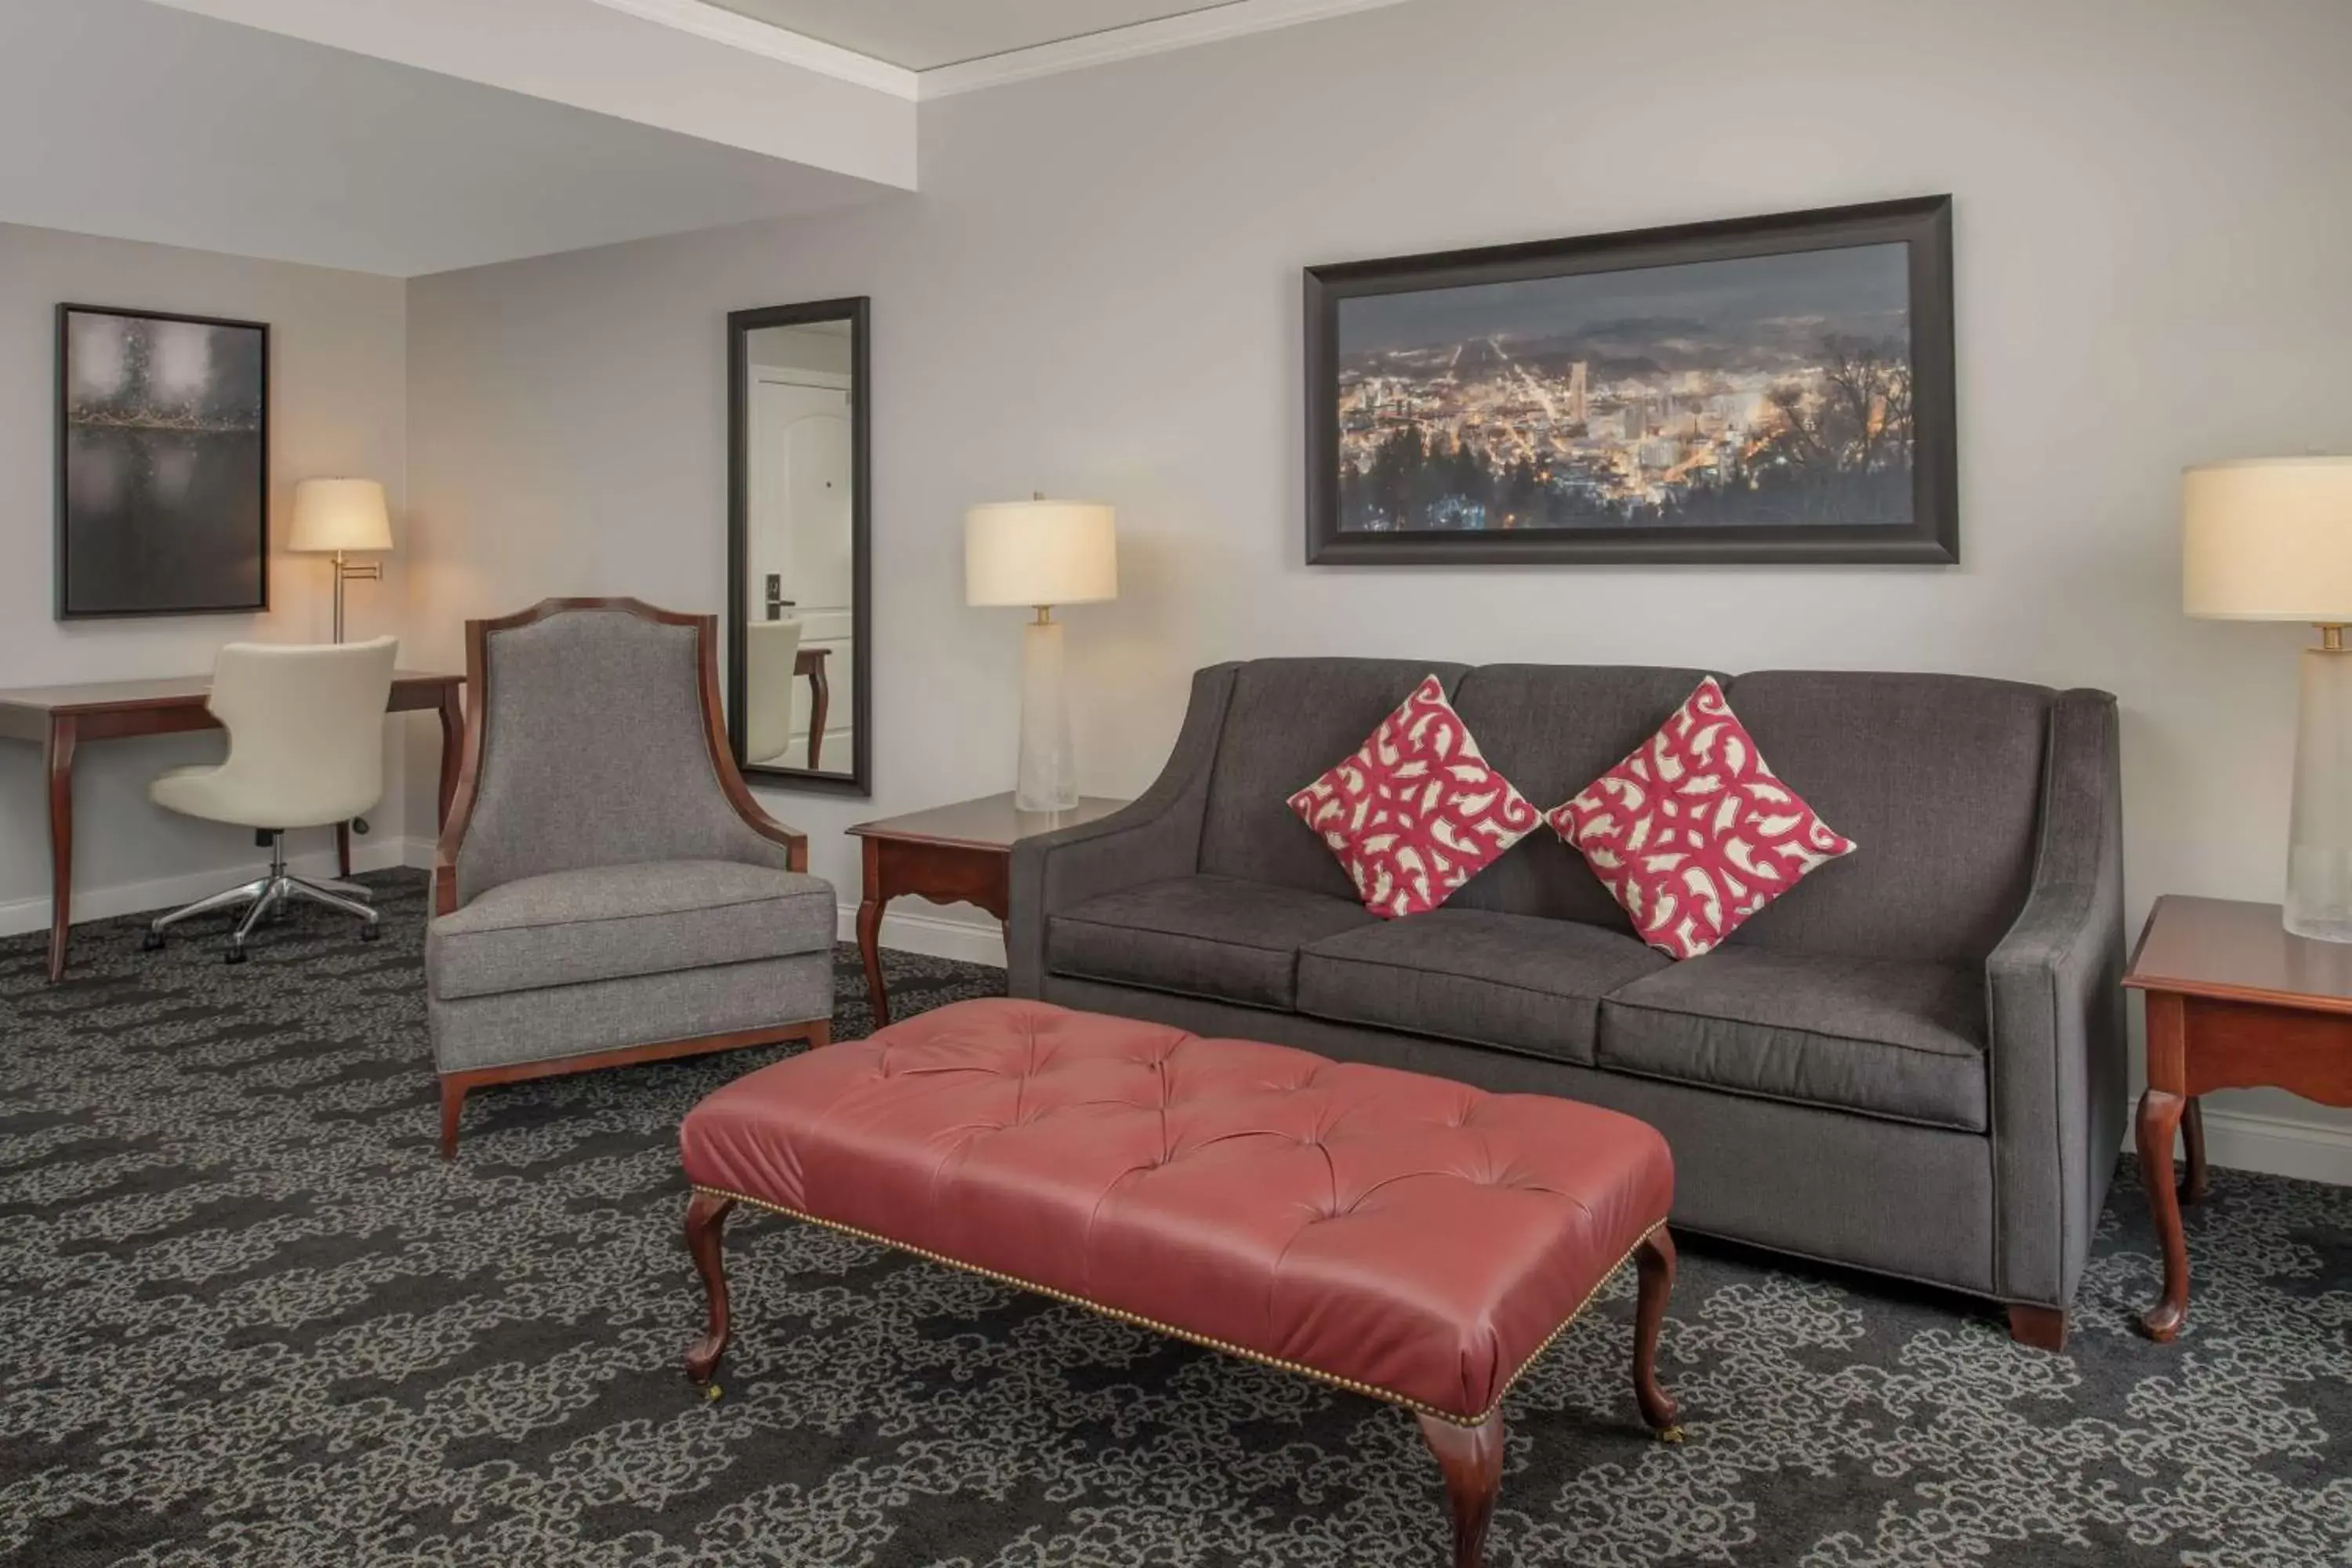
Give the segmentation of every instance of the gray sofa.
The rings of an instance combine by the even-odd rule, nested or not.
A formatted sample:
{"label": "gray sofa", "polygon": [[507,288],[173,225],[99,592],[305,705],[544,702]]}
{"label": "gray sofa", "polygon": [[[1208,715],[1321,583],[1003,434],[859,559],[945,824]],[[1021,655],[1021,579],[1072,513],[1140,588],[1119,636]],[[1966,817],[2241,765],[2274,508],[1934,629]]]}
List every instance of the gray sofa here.
{"label": "gray sofa", "polygon": [[1175,751],[1149,793],[1115,816],[1015,846],[1008,934],[1012,994],[1441,1075],[1496,1090],[1559,1094],[1631,1112],[1664,1131],[1677,1157],[1679,1226],[2004,1302],[2017,1339],[2058,1346],[2126,1125],[2120,805],[2116,704],[2108,695],[1944,675],[1775,671],[1719,679],[1772,767],[1861,849],[1813,874],[1706,956],[1677,964],[1646,947],[1574,850],[1541,827],[1433,912],[1391,922],[1363,911],[1334,856],[1287,810],[1286,797],[1354,747],[1426,673],[1437,672],[1490,761],[1541,809],[1562,802],[1648,737],[1707,672],[1654,668],[1493,666],[1327,658],[1223,665],[1199,671]]}

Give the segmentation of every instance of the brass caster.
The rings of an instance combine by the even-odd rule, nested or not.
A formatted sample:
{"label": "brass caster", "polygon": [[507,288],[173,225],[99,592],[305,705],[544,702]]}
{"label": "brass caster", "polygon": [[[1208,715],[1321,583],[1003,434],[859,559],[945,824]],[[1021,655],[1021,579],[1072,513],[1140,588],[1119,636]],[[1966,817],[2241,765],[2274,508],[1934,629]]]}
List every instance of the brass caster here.
{"label": "brass caster", "polygon": [[1679,1425],[1675,1425],[1660,1430],[1655,1434],[1657,1441],[1663,1444],[1680,1446],[1685,1443],[1686,1436],[1684,1427]]}
{"label": "brass caster", "polygon": [[715,1380],[703,1387],[703,1397],[706,1403],[716,1403],[721,1398],[723,1392],[721,1385]]}

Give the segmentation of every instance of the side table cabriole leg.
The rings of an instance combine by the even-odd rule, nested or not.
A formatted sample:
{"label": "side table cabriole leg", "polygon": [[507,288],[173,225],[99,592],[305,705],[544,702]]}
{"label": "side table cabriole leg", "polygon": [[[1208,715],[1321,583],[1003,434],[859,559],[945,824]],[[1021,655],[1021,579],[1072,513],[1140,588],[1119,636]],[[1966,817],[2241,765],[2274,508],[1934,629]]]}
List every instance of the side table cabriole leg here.
{"label": "side table cabriole leg", "polygon": [[2172,1163],[2174,1142],[2187,1102],[2181,1095],[2150,1087],[2140,1099],[2136,1129],[2138,1159],[2163,1258],[2164,1281],[2161,1300],[2141,1316],[2142,1327],[2151,1339],[2166,1343],[2176,1338],[2186,1318],[2189,1289],[2189,1263]]}
{"label": "side table cabriole leg", "polygon": [[2201,1100],[2192,1098],[2186,1100],[2182,1116],[2181,1129],[2185,1157],[2185,1165],[2178,1193],[2179,1203],[2187,1205],[2200,1205],[2207,1194],[2208,1178],[2205,1140],[2201,1113]]}
{"label": "side table cabriole leg", "polygon": [[[2173,1341],[2185,1322],[2189,1293],[2189,1264],[2173,1161],[2175,1139],[2189,1106],[2190,1033],[2188,998],[2176,992],[2150,989],[2146,995],[2146,1075],[2147,1087],[2139,1102],[2136,1123],[2136,1148],[2163,1262],[2163,1287],[2160,1300],[2140,1317],[2144,1331],[2158,1343]],[[2189,1183],[2201,1184],[2201,1114],[2193,1125]]]}
{"label": "side table cabriole leg", "polygon": [[730,1303],[722,1254],[723,1225],[735,1199],[697,1191],[691,1198],[685,1219],[685,1239],[708,1295],[708,1331],[688,1349],[684,1362],[688,1379],[705,1389],[707,1397],[716,1399],[720,1392],[714,1379],[730,1335]]}
{"label": "side table cabriole leg", "polygon": [[867,988],[873,1027],[877,1030],[891,1022],[879,957],[879,927],[891,890],[884,886],[881,845],[870,837],[863,841],[863,884],[856,924],[857,941]]}

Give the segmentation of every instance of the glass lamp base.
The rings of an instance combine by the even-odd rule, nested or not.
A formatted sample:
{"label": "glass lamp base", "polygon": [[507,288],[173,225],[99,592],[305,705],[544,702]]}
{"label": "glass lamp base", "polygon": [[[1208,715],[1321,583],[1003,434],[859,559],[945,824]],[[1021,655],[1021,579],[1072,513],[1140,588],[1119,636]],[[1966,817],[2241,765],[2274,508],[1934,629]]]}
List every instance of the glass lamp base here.
{"label": "glass lamp base", "polygon": [[1074,808],[1079,800],[1065,684],[1063,631],[1061,624],[1044,619],[1024,627],[1022,711],[1014,807],[1023,812],[1059,812]]}
{"label": "glass lamp base", "polygon": [[2352,851],[2298,845],[2291,850],[2289,882],[2284,910],[2284,928],[2297,936],[2336,942],[2352,942]]}
{"label": "glass lamp base", "polygon": [[2293,934],[2322,941],[2352,943],[2352,653],[2326,647],[2303,650],[2300,665],[2300,691],[2288,877],[2284,924]]}

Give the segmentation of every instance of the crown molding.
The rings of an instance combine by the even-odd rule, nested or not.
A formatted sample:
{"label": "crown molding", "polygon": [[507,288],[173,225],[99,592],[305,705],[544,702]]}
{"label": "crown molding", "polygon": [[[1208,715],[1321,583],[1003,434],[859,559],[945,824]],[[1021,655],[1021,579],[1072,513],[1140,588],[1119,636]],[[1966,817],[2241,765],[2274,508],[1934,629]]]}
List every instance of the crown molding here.
{"label": "crown molding", "polygon": [[592,0],[594,4],[647,21],[910,101],[921,96],[919,84],[920,73],[748,17],[701,0]]}
{"label": "crown molding", "polygon": [[1228,0],[1207,8],[917,71],[850,50],[698,0],[592,0],[598,5],[908,100],[935,99],[1404,3],[1401,0]]}
{"label": "crown molding", "polygon": [[919,99],[930,100],[1254,34],[1404,3],[1401,0],[1227,0],[1224,5],[935,68],[919,73]]}

